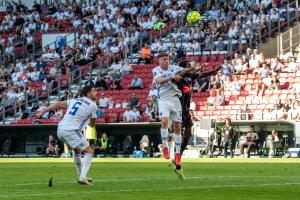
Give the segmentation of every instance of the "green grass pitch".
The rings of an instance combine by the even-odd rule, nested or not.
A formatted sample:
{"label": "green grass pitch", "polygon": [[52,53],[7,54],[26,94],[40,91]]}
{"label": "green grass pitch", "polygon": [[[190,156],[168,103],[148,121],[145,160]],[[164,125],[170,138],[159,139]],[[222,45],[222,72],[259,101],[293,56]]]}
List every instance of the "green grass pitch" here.
{"label": "green grass pitch", "polygon": [[[187,181],[181,181],[177,178],[171,167],[168,166],[169,162],[162,159],[94,159],[89,175],[94,179],[93,186],[78,185],[76,181],[76,173],[71,159],[48,159],[0,159],[0,199],[12,199],[23,200],[44,199],[67,200],[106,199],[106,200],[115,199],[121,200],[144,199],[174,200],[181,199],[233,199],[244,200],[249,199],[253,200],[262,199],[280,200],[285,199],[300,199],[300,159],[183,159],[183,165]],[[49,188],[48,183],[49,178],[53,176],[53,187]]]}

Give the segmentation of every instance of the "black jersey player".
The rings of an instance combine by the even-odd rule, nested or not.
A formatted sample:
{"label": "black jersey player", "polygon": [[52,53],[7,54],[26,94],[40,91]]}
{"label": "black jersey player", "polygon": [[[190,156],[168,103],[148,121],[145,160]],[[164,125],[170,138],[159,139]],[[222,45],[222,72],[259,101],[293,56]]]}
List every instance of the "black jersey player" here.
{"label": "black jersey player", "polygon": [[[190,110],[190,104],[192,96],[193,91],[192,87],[195,80],[201,77],[207,77],[215,73],[218,69],[207,73],[201,73],[199,72],[204,65],[206,65],[206,63],[199,66],[201,67],[196,67],[195,70],[181,77],[183,78],[178,82],[178,87],[181,91],[182,92],[182,96],[180,98],[182,109],[182,127],[181,132],[182,136],[181,151],[180,150],[181,155],[182,155],[192,135],[192,128],[193,124],[191,115]],[[178,63],[179,66],[185,68],[190,68],[192,64],[184,60]],[[177,165],[176,165],[174,161],[173,163],[176,167],[175,170],[176,173],[180,168],[181,170],[181,166]]]}

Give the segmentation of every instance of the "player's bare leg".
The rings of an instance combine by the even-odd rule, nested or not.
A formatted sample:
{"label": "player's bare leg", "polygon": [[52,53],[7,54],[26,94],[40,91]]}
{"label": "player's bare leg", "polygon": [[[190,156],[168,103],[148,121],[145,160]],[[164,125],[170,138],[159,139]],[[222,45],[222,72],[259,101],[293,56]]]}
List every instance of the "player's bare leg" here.
{"label": "player's bare leg", "polygon": [[84,154],[83,162],[82,163],[82,167],[80,175],[78,182],[82,184],[91,185],[90,181],[92,180],[88,178],[87,179],[87,174],[89,170],[91,165],[91,161],[93,157],[94,152],[92,148],[91,150],[91,147],[87,147],[86,149],[82,151]]}
{"label": "player's bare leg", "polygon": [[168,136],[168,128],[169,118],[167,117],[162,117],[161,120],[162,124],[160,132],[161,133],[161,137],[163,146],[163,155],[165,159],[170,159],[170,155],[167,142]]}

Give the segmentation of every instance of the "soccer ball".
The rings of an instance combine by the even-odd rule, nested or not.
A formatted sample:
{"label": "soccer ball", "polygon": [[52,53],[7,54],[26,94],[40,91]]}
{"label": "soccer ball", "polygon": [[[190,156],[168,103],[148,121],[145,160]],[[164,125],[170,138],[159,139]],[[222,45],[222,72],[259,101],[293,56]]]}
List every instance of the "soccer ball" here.
{"label": "soccer ball", "polygon": [[197,24],[200,20],[201,17],[199,12],[195,11],[190,11],[192,12],[189,12],[186,18],[188,24],[193,25]]}

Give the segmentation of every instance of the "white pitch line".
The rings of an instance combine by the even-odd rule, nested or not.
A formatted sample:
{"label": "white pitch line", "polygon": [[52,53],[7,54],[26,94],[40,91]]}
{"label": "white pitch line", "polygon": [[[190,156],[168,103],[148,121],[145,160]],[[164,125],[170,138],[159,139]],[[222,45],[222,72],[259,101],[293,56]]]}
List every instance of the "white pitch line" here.
{"label": "white pitch line", "polygon": [[61,195],[65,195],[86,194],[106,193],[110,193],[137,192],[152,192],[157,191],[176,190],[180,190],[191,189],[189,190],[196,189],[205,189],[224,188],[228,188],[249,187],[255,187],[272,186],[293,185],[300,185],[300,181],[295,183],[273,183],[245,185],[235,184],[227,185],[223,185],[203,186],[197,186],[185,187],[179,188],[181,187],[160,188],[154,189],[133,189],[113,190],[106,190],[94,191],[90,191],[82,192],[84,191],[78,192],[67,192],[47,193],[48,194],[42,193],[24,194],[0,195],[0,198],[23,197],[36,196]]}
{"label": "white pitch line", "polygon": [[[99,183],[104,182],[119,182],[138,181],[149,181],[154,180],[152,181],[163,180],[174,180],[178,179],[174,176],[175,177],[156,177],[158,178],[152,177],[141,178],[131,179],[100,179],[102,178],[95,180],[94,178],[93,182]],[[282,178],[289,178],[289,176],[194,176],[190,177],[187,177],[187,179],[218,179],[237,178]],[[12,184],[0,185],[0,187],[5,187],[24,186],[39,185],[43,185],[47,184],[47,181],[43,182],[39,182],[23,183]],[[64,184],[71,184],[76,182],[74,181],[69,181],[67,182],[54,182],[55,185]],[[300,176],[291,176],[294,178]]]}

